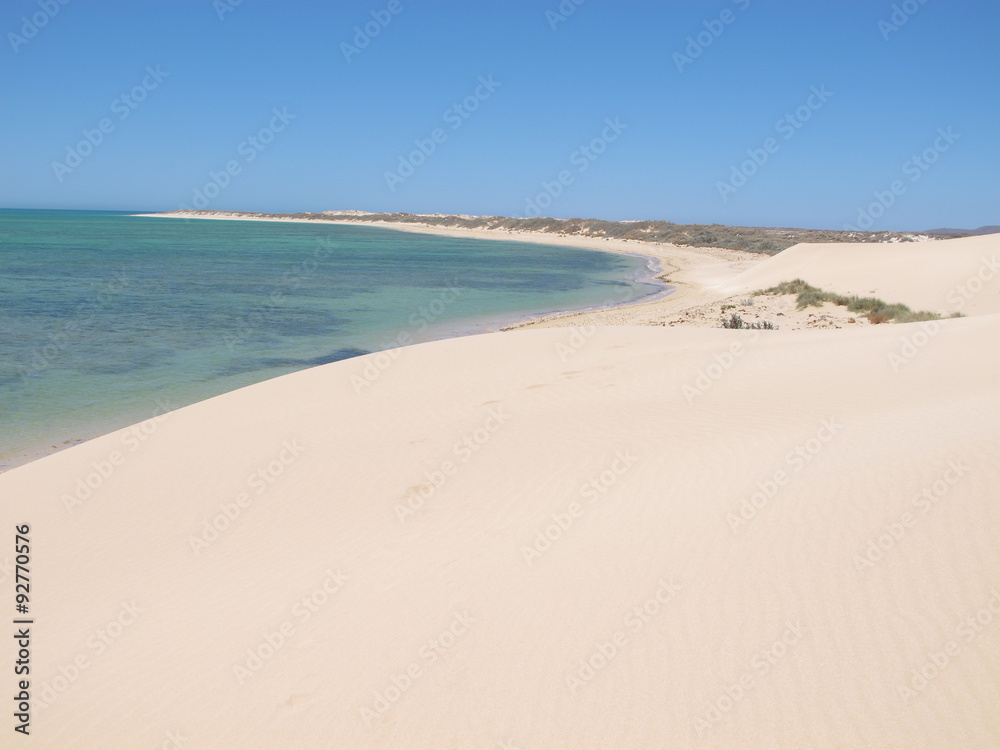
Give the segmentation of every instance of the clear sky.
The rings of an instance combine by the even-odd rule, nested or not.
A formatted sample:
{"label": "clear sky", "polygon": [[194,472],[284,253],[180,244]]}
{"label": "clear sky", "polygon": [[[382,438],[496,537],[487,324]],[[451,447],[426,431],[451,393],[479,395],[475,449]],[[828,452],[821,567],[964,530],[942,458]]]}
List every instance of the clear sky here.
{"label": "clear sky", "polygon": [[995,0],[614,0],[14,0],[0,5],[0,207],[148,210],[172,210],[180,207],[287,212],[335,209],[608,218],[828,228],[922,229],[1000,224],[1000,4]]}

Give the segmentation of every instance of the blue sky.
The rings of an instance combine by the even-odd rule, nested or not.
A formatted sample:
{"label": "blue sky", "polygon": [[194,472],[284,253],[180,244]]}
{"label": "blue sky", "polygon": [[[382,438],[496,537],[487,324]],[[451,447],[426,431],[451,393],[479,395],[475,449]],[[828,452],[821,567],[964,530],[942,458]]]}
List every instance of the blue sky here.
{"label": "blue sky", "polygon": [[165,210],[186,206],[284,212],[327,209],[659,219],[681,222],[836,228],[917,229],[1000,224],[1000,55],[997,51],[1000,5],[994,0],[693,0],[681,2],[398,0],[169,0],[7,0],[0,9],[0,207]]}

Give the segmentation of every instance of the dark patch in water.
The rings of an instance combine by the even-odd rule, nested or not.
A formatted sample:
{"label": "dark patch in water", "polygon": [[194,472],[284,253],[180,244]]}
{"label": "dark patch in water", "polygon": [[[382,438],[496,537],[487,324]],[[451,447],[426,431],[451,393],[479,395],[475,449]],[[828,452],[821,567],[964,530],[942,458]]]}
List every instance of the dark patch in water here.
{"label": "dark patch in water", "polygon": [[370,351],[358,348],[349,347],[336,350],[329,354],[310,359],[300,360],[289,360],[295,362],[301,362],[306,366],[317,366],[356,357],[365,355],[371,353]]}
{"label": "dark patch in water", "polygon": [[265,358],[236,364],[216,372],[215,377],[224,377],[246,373],[281,368],[306,369],[368,354],[368,350],[351,347],[338,349],[328,354],[310,358]]}
{"label": "dark patch in water", "polygon": [[82,372],[97,374],[124,375],[135,371],[159,366],[174,356],[174,352],[169,350],[135,351],[132,356],[126,359],[122,358],[110,360],[95,356],[93,360],[78,364],[78,369]]}

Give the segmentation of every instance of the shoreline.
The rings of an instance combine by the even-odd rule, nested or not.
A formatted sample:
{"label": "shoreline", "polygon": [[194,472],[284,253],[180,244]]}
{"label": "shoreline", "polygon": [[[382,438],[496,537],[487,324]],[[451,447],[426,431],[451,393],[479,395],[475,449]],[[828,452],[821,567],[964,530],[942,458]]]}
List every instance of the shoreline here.
{"label": "shoreline", "polygon": [[[641,278],[635,277],[629,280],[655,287],[647,294],[622,302],[610,299],[595,307],[495,318],[479,317],[435,332],[434,340],[455,339],[485,333],[559,327],[586,327],[654,326],[719,329],[728,315],[739,315],[749,323],[765,322],[786,330],[855,328],[870,327],[870,322],[830,303],[799,311],[792,294],[783,297],[755,296],[751,290],[733,295],[734,280],[742,274],[777,257],[723,248],[696,248],[626,239],[605,239],[506,229],[470,229],[411,223],[372,221],[321,220],[227,214],[218,215],[178,214],[131,214],[136,217],[228,221],[254,221],[274,223],[315,223],[345,226],[370,226],[395,231],[453,237],[529,243],[627,255],[645,260],[647,273]],[[3,461],[0,474],[108,434],[108,425],[102,423],[93,430],[60,436],[54,446],[47,440],[25,447]]]}
{"label": "shoreline", "polygon": [[504,331],[533,327],[642,324],[651,317],[676,315],[686,309],[718,300],[718,295],[711,293],[711,285],[731,280],[740,273],[774,256],[722,248],[698,248],[636,240],[586,237],[516,230],[468,229],[415,223],[326,219],[277,218],[241,215],[237,212],[221,212],[216,215],[172,212],[132,215],[137,217],[191,220],[248,221],[279,223],[329,224],[345,226],[367,226],[412,233],[487,240],[522,242],[628,255],[645,259],[651,265],[648,283],[662,286],[660,290],[627,302],[613,302],[590,309],[557,311],[537,316],[499,328]]}
{"label": "shoreline", "polygon": [[[174,214],[132,214],[137,217],[234,221],[259,221],[275,223],[319,223],[349,226],[370,226],[403,232],[491,240],[500,240],[566,246],[598,252],[602,251],[631,256],[645,261],[643,274],[637,272],[627,281],[651,287],[649,291],[624,303],[610,301],[606,304],[573,310],[558,310],[542,313],[522,313],[503,316],[484,316],[441,327],[433,333],[433,340],[453,339],[473,335],[519,329],[564,319],[568,316],[588,316],[631,306],[652,305],[670,297],[677,287],[664,281],[665,261],[662,256],[622,246],[636,244],[625,241],[617,242],[614,248],[602,248],[597,241],[581,242],[582,238],[560,238],[540,232],[510,232],[483,230],[442,229],[416,225],[401,225],[383,222],[364,223],[335,220],[310,221],[300,219],[245,217],[235,215],[213,216]],[[0,474],[72,448],[120,429],[114,420],[103,419],[91,429],[68,431],[53,438],[40,438],[13,451],[0,461]],[[385,350],[389,342],[384,342],[374,352]]]}
{"label": "shoreline", "polygon": [[[590,309],[556,311],[535,315],[485,330],[507,331],[549,327],[642,326],[720,328],[724,319],[736,314],[749,323],[767,323],[786,330],[835,329],[869,325],[868,320],[832,303],[804,309],[798,309],[795,295],[775,296],[756,296],[753,291],[761,286],[737,289],[742,275],[781,256],[717,247],[711,248],[686,246],[638,240],[569,235],[542,231],[448,227],[418,222],[363,221],[338,219],[311,219],[221,211],[211,214],[178,211],[169,213],[135,214],[140,217],[151,218],[327,224],[346,226],[368,226],[404,232],[476,239],[521,242],[624,254],[645,259],[650,265],[650,283],[662,285],[660,290],[636,299],[621,302],[612,300]],[[901,247],[894,243],[861,245],[840,243],[840,247]],[[471,331],[466,330],[456,335],[468,335]],[[823,243],[831,248],[838,243]]]}

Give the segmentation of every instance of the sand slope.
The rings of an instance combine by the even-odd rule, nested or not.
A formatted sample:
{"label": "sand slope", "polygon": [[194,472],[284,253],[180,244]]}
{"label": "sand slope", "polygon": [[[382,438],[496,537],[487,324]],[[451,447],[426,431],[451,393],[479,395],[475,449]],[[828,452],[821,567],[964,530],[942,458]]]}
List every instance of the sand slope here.
{"label": "sand slope", "polygon": [[[33,695],[48,703],[33,715],[33,748],[158,748],[180,733],[184,748],[594,749],[623,748],[995,748],[1000,745],[1000,429],[1000,315],[984,315],[934,324],[817,332],[755,332],[650,328],[530,330],[444,341],[315,368],[219,397],[0,475],[7,540],[0,559],[12,557],[13,525],[31,523],[33,545]],[[11,689],[12,647],[0,659]],[[930,305],[885,288],[887,297]],[[0,589],[10,602],[9,576]]]}
{"label": "sand slope", "polygon": [[725,296],[771,287],[784,281],[801,278],[822,289],[843,294],[879,297],[890,303],[901,302],[913,308],[943,313],[987,314],[1000,312],[1000,234],[921,243],[853,244],[849,243],[799,244],[786,250],[730,280],[717,284],[714,289]]}

